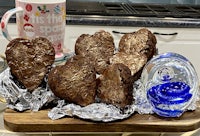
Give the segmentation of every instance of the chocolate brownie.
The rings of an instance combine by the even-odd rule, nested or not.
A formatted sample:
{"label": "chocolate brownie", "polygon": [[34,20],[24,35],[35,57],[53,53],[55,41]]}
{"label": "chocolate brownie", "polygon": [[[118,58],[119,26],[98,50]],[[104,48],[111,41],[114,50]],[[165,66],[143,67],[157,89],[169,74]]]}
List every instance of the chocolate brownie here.
{"label": "chocolate brownie", "polygon": [[120,108],[124,108],[128,105],[132,104],[133,100],[133,98],[132,94],[133,88],[131,78],[131,72],[129,68],[123,64],[119,63],[114,63],[116,64],[109,65],[107,69],[103,72],[98,79],[98,89],[97,94],[98,98],[100,98],[102,102],[109,104],[112,104]]}
{"label": "chocolate brownie", "polygon": [[51,66],[54,62],[55,58],[55,52],[53,47],[50,41],[45,38],[41,37],[39,37],[32,40],[30,40],[22,38],[17,38],[11,41],[7,46],[5,53],[6,55],[6,59],[11,72],[16,78],[19,82],[23,84],[24,87],[28,89],[28,91],[32,92],[35,89],[41,84],[44,78]]}
{"label": "chocolate brownie", "polygon": [[123,52],[120,52],[116,53],[111,59],[110,57],[110,62],[111,64],[118,63],[122,63],[128,67],[131,71],[132,76],[133,75],[139,71],[139,70],[143,68],[143,66],[147,63],[147,59],[146,55],[140,53],[128,54],[127,54]]}
{"label": "chocolate brownie", "polygon": [[132,33],[130,33],[124,34],[120,40],[119,45],[119,52],[124,52],[130,54],[134,54],[135,52],[145,54],[149,60],[157,53],[156,46],[157,41],[155,36],[152,32],[145,28],[144,28]]}
{"label": "chocolate brownie", "polygon": [[65,65],[56,66],[49,74],[48,77],[48,83],[53,93],[58,97],[72,103],[78,104],[82,106],[86,106],[90,104],[95,102],[96,91],[97,87],[96,82],[96,72],[94,67],[90,62],[88,58],[79,55],[75,55],[67,61]]}
{"label": "chocolate brownie", "polygon": [[106,68],[109,64],[109,58],[113,56],[114,54],[115,47],[114,44],[114,40],[112,36],[109,32],[103,31],[99,31],[92,35],[86,34],[82,34],[77,40],[75,44],[75,53],[82,56],[89,57],[91,62],[93,62],[97,73],[102,73]]}

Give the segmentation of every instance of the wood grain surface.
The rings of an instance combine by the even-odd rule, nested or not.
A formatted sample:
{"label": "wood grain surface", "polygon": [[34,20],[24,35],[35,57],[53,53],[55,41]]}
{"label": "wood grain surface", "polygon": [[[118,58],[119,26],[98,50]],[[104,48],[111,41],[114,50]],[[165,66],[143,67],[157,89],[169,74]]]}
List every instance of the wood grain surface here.
{"label": "wood grain surface", "polygon": [[135,113],[130,118],[123,120],[112,122],[106,123],[100,122],[96,122],[69,117],[65,117],[61,119],[56,120],[52,120],[47,117],[48,110],[43,110],[36,112],[31,111],[21,112],[17,112],[10,109],[6,109],[3,116],[4,118],[4,124],[5,128],[11,131],[18,132],[185,132],[194,130],[200,128],[200,109],[199,107],[194,111],[189,111],[184,113],[181,117],[177,118],[166,118],[160,117],[156,115],[143,115]]}

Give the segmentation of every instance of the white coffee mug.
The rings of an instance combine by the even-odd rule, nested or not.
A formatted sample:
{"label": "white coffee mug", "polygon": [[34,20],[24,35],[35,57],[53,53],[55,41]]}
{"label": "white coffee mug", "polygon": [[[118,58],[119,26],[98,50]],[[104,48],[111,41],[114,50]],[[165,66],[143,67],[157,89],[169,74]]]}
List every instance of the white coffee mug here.
{"label": "white coffee mug", "polygon": [[4,37],[10,41],[12,40],[12,39],[9,34],[7,27],[10,17],[14,14],[16,14],[16,20],[18,31],[18,36],[22,38],[34,39],[36,37],[45,37],[51,41],[55,50],[57,59],[63,57],[64,36],[65,36],[66,14],[66,0],[15,0],[15,4],[16,8],[8,10],[3,16],[1,22],[2,34],[3,32]]}

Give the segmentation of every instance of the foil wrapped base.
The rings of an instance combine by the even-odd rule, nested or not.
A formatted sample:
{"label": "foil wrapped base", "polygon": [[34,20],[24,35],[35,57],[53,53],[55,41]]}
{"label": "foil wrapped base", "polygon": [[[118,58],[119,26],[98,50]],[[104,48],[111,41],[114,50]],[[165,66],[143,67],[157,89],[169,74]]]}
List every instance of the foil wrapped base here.
{"label": "foil wrapped base", "polygon": [[45,88],[43,87],[39,87],[32,92],[32,93],[26,90],[28,89],[23,89],[16,84],[13,80],[13,78],[10,72],[10,68],[5,69],[0,75],[0,95],[6,99],[7,105],[8,108],[16,110],[21,111],[29,110],[36,111],[40,110],[43,106],[47,105],[51,102],[56,99],[56,98],[52,92],[48,90],[50,89],[46,83]]}
{"label": "foil wrapped base", "polygon": [[[135,113],[144,114],[154,114],[152,105],[149,102],[146,96],[144,89],[144,87],[140,79],[133,84],[133,91],[134,101],[132,105],[128,105],[124,110],[122,110],[110,104],[100,103],[94,103],[84,107],[78,106],[80,105],[66,103],[63,99],[58,101],[58,105],[52,109],[48,112],[48,117],[53,120],[59,119],[67,116],[68,117],[76,117],[87,120],[105,122],[120,121],[126,119],[131,116]],[[185,111],[190,110],[195,110],[197,107],[197,103],[199,99],[200,94],[198,92],[198,94],[189,106],[185,110]]]}
{"label": "foil wrapped base", "polygon": [[134,91],[133,89],[133,94],[135,101],[133,101],[132,105],[126,105],[128,106],[124,109],[123,110],[115,106],[110,104],[100,103],[94,103],[84,107],[78,106],[80,105],[66,103],[64,100],[59,100],[58,105],[51,110],[49,111],[48,116],[50,118],[53,120],[55,120],[66,116],[73,117],[78,117],[82,119],[90,120],[95,121],[108,122],[126,119],[127,118],[134,114],[133,113],[137,112],[141,114],[153,114],[151,106],[148,102],[146,98],[145,94],[143,94],[143,89],[144,89],[140,80],[137,80],[133,85]]}
{"label": "foil wrapped base", "polygon": [[[20,111],[30,110],[35,111],[39,111],[45,106],[47,106],[53,102],[57,103],[57,106],[52,108],[48,113],[48,117],[53,120],[59,119],[65,117],[77,117],[86,120],[105,122],[108,122],[126,119],[131,116],[135,113],[144,114],[153,114],[153,108],[151,104],[150,104],[148,100],[145,92],[144,87],[140,79],[136,81],[133,85],[133,92],[134,100],[132,105],[127,105],[127,107],[123,110],[116,107],[114,105],[108,104],[97,102],[84,107],[82,107],[79,105],[68,103],[63,100],[58,99],[52,92],[49,88],[46,80],[45,79],[46,84],[45,87],[40,87],[35,90],[31,93],[26,90],[28,89],[22,89],[14,82],[9,68],[8,68],[1,73],[0,74],[0,95],[6,99],[7,105],[8,108]],[[189,106],[184,111],[191,110],[195,110],[197,107],[197,103],[199,100],[199,90],[198,93],[194,98]]]}
{"label": "foil wrapped base", "polygon": [[118,108],[110,104],[109,105],[104,103],[94,103],[84,107],[74,104],[67,104],[63,101],[65,100],[60,100],[58,106],[53,108],[50,112],[49,110],[48,117],[51,118],[53,120],[61,118],[65,116],[76,117],[77,117],[88,120],[96,121],[107,122],[119,120],[127,118],[135,112],[135,105],[133,105],[127,106],[127,109],[122,111]]}

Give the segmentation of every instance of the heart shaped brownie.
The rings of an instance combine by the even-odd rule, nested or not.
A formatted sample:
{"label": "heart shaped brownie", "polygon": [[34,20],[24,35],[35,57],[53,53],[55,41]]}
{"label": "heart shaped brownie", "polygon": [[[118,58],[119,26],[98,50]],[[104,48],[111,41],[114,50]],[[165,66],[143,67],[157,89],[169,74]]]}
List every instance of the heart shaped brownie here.
{"label": "heart shaped brownie", "polygon": [[69,59],[68,59],[65,65],[59,65],[52,69],[48,75],[48,83],[51,90],[56,96],[69,102],[71,102],[82,106],[86,106],[90,104],[95,102],[95,98],[97,86],[96,81],[96,73],[94,65],[92,65],[91,60],[90,62],[89,58],[78,55],[76,55]]}
{"label": "heart shaped brownie", "polygon": [[12,75],[14,75],[20,83],[22,83],[26,89],[31,92],[39,86],[42,82],[45,76],[48,72],[48,70],[54,62],[55,58],[55,52],[53,47],[51,43],[48,39],[41,37],[39,37],[32,40],[30,40],[22,38],[17,38],[13,40],[8,44],[5,52],[8,65],[10,68]]}

